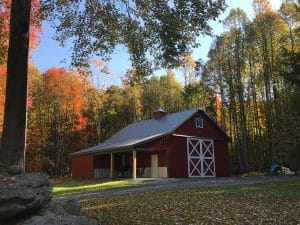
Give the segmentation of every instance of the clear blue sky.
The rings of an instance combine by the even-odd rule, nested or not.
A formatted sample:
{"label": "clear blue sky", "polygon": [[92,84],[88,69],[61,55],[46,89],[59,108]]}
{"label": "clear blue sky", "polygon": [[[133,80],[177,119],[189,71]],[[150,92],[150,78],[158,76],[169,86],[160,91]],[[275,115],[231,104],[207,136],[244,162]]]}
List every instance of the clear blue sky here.
{"label": "clear blue sky", "polygon": [[[52,39],[56,32],[52,29],[48,23],[44,22],[43,24],[43,33],[41,36],[41,42],[37,48],[31,53],[33,57],[32,58],[33,63],[39,68],[41,72],[44,72],[51,67],[63,67],[68,68],[69,66],[71,53],[70,50],[70,46],[63,47],[59,46],[59,43]],[[131,65],[128,55],[125,48],[118,47],[112,55],[111,57],[112,59],[109,63],[109,65],[111,76],[103,79],[110,80],[110,83],[119,83],[120,78]],[[253,18],[252,0],[227,0],[226,2],[228,6],[227,10],[220,16],[221,20],[225,18],[229,13],[230,9],[239,7],[244,10],[247,14],[249,18]],[[192,56],[196,59],[202,58],[200,59],[206,60],[208,51],[210,47],[212,41],[212,37],[199,37],[198,40],[201,44],[200,48],[195,49]],[[210,22],[211,27],[212,26],[214,34],[218,35],[224,30],[223,25],[215,21]],[[274,9],[278,9],[282,0],[270,0],[271,3]],[[107,83],[106,81],[103,83]]]}

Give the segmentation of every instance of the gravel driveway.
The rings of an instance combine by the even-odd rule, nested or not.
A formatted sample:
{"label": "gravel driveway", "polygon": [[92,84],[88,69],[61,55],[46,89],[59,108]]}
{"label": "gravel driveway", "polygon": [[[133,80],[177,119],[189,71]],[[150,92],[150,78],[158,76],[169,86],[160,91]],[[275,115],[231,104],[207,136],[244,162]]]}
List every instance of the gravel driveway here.
{"label": "gravel driveway", "polygon": [[152,185],[125,189],[117,190],[104,191],[95,193],[91,193],[75,195],[63,197],[59,197],[52,199],[55,201],[65,201],[70,199],[81,200],[90,198],[110,196],[121,195],[133,193],[144,192],[158,191],[176,189],[190,188],[203,187],[210,187],[227,186],[249,184],[254,184],[270,182],[277,181],[287,181],[300,180],[300,176],[263,176],[261,177],[230,177],[208,178],[186,178],[182,179],[168,178],[159,178],[155,179],[151,178],[141,178],[136,181],[140,182],[150,183]]}

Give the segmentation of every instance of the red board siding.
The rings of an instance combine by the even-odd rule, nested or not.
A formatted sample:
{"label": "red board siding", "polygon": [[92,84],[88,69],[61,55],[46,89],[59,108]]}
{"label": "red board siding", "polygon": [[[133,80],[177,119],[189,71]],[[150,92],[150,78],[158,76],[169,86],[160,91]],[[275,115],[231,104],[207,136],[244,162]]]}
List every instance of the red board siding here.
{"label": "red board siding", "polygon": [[186,138],[179,137],[169,136],[169,143],[170,148],[169,153],[169,164],[168,171],[169,177],[180,178],[188,177],[188,173],[187,154],[187,149]]}
{"label": "red board siding", "polygon": [[110,154],[107,154],[103,155],[95,155],[94,158],[94,168],[110,168]]}
{"label": "red board siding", "polygon": [[[196,114],[175,131],[174,134],[178,134],[182,135],[200,137],[214,140],[215,146],[215,161],[216,175],[217,177],[224,176],[229,176],[228,151],[227,145],[227,141],[225,136],[210,120],[205,114],[199,112]],[[175,177],[179,178],[188,177],[188,171],[187,148],[187,138],[170,135],[168,135],[165,142],[169,151],[168,161],[169,169],[169,177]],[[203,128],[195,128],[195,118],[203,118]]]}
{"label": "red board siding", "polygon": [[167,151],[140,151],[142,152],[137,152],[137,167],[151,167],[151,155],[154,154],[158,154],[158,166],[161,167],[166,167],[167,165]]}
{"label": "red board siding", "polygon": [[[206,115],[200,112],[198,112],[191,118],[187,121],[174,132],[175,134],[188,135],[192,136],[203,137],[216,140],[217,139],[225,140],[225,136],[224,135],[210,120]],[[195,125],[195,118],[202,118],[203,120],[203,128],[196,128]]]}
{"label": "red board siding", "polygon": [[229,176],[229,170],[228,151],[228,147],[227,142],[223,141],[216,141],[214,142],[215,150],[215,160],[216,176],[219,177],[225,177]]}
{"label": "red board siding", "polygon": [[160,151],[154,154],[158,154],[158,166],[161,167],[166,167],[168,163],[167,162],[167,152],[165,151]]}
{"label": "red board siding", "polygon": [[157,140],[147,143],[141,145],[136,149],[138,149],[137,154],[137,167],[151,167],[151,154],[158,154],[158,166],[161,167],[166,167],[168,164],[168,155],[167,151],[168,149],[165,136],[164,137]]}
{"label": "red board siding", "polygon": [[161,137],[163,138],[160,138],[151,142],[145,143],[146,144],[142,144],[136,148],[138,149],[136,150],[143,150],[154,151],[165,150],[169,149],[167,147],[168,144],[166,142],[166,137]]}
{"label": "red board siding", "polygon": [[72,157],[72,177],[74,178],[89,179],[93,178],[93,155],[89,154],[85,154],[87,155],[81,155]]}
{"label": "red board siding", "polygon": [[151,153],[149,152],[137,152],[137,166],[138,168],[143,167],[151,167]]}
{"label": "red board siding", "polygon": [[[188,177],[188,171],[187,148],[187,139],[182,137],[169,137],[170,142],[169,161],[169,177],[181,178]],[[229,176],[229,171],[228,152],[227,141],[214,141],[214,148],[215,162],[216,176],[219,177]]]}

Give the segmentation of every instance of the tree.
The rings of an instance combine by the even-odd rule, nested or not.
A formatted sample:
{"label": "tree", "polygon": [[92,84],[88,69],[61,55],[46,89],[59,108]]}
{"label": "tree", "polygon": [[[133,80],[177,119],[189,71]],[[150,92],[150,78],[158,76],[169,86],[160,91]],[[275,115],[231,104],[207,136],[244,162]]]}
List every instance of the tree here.
{"label": "tree", "polygon": [[214,90],[216,96],[220,96],[222,105],[218,113],[222,115],[220,121],[226,129],[232,138],[230,149],[233,170],[237,172],[247,172],[247,166],[251,170],[265,171],[272,162],[288,165],[293,168],[299,167],[299,159],[300,155],[298,150],[300,145],[299,130],[299,111],[295,110],[295,103],[299,102],[297,83],[297,65],[299,61],[295,60],[299,53],[299,26],[296,21],[299,16],[297,5],[290,1],[284,2],[279,12],[272,11],[268,0],[255,0],[254,5],[256,14],[253,21],[248,21],[243,12],[237,9],[231,11],[224,24],[230,29],[217,37],[209,52],[209,59],[203,68],[201,80]]}
{"label": "tree", "polygon": [[196,82],[196,62],[191,55],[188,55],[186,54],[182,57],[180,69],[182,73],[184,80],[184,85],[186,86],[189,84]]}
{"label": "tree", "polygon": [[7,10],[8,6],[8,2],[6,1],[4,1],[0,3],[1,10],[0,11],[0,52],[0,65],[4,63],[5,63],[7,54],[9,34],[9,11]]}
{"label": "tree", "polygon": [[125,0],[113,1],[92,1],[88,0],[78,1],[66,1],[42,0],[41,2],[45,18],[53,21],[57,34],[56,39],[63,43],[69,39],[73,39],[73,65],[86,65],[89,57],[94,54],[103,57],[112,52],[116,45],[120,44],[125,46],[130,54],[133,66],[140,74],[149,67],[147,53],[154,57],[156,65],[167,67],[179,65],[180,59],[183,54],[190,52],[192,46],[196,45],[196,37],[202,34],[210,34],[211,29],[208,23],[209,19],[216,19],[220,13],[225,9],[225,0],[219,0],[205,1],[207,0],[191,1],[130,1]]}
{"label": "tree", "polygon": [[[84,65],[91,54],[96,52],[100,55],[111,52],[117,44],[124,44],[130,53],[134,67],[141,70],[147,66],[146,53],[151,50],[157,62],[163,65],[168,66],[176,64],[182,54],[188,52],[199,34],[211,32],[208,23],[208,19],[215,19],[225,8],[225,0],[207,1],[192,1],[164,2],[150,1],[147,5],[142,1],[110,1],[106,2],[98,1],[45,1],[41,1],[46,16],[60,22],[57,27],[58,37],[62,42],[71,37],[79,37],[75,39],[73,61],[78,66]],[[0,155],[6,168],[10,163],[23,166],[25,146],[26,116],[27,70],[30,13],[31,5],[31,0],[12,1],[10,29],[10,39],[8,57],[7,86],[3,136]],[[17,107],[12,101],[20,103]],[[17,68],[20,72],[17,78]]]}
{"label": "tree", "polygon": [[3,131],[3,137],[2,135],[0,154],[1,162],[0,171],[7,171],[10,165],[16,165],[21,166],[22,170],[24,170],[24,161],[26,130],[26,114],[27,92],[27,73],[29,38],[29,25],[31,1],[29,0],[12,1],[10,25],[10,34],[7,67],[7,77],[5,107]]}
{"label": "tree", "polygon": [[245,88],[242,81],[242,71],[245,64],[244,54],[245,48],[244,50],[245,42],[244,44],[245,35],[245,31],[248,19],[245,13],[240,8],[230,10],[229,16],[225,19],[225,23],[230,29],[229,33],[231,45],[233,48],[232,56],[233,69],[232,74],[233,72],[233,81],[237,89],[236,90],[238,97],[238,102],[240,111],[239,116],[241,127],[241,157],[242,164],[241,172],[248,172],[249,170],[248,151],[248,147],[247,143],[248,143],[246,119],[245,111],[244,92]]}
{"label": "tree", "polygon": [[142,104],[141,100],[142,90],[144,84],[146,80],[143,79],[141,75],[140,71],[135,68],[131,68],[133,69],[128,69],[121,79],[122,81],[122,105],[121,107],[124,114],[124,119],[126,122],[126,124],[139,121],[142,119]]}
{"label": "tree", "polygon": [[4,111],[5,97],[5,93],[6,77],[6,67],[4,66],[0,66],[0,138],[2,135],[3,121]]}
{"label": "tree", "polygon": [[[10,12],[12,1],[10,0],[3,0],[1,1],[0,2],[0,65],[5,64],[6,64],[8,47],[9,39],[10,13]],[[41,31],[41,26],[39,14],[40,12],[40,7],[39,0],[31,0],[30,26],[29,45],[29,49],[34,49],[37,45],[39,42],[39,35]]]}
{"label": "tree", "polygon": [[68,173],[69,165],[68,154],[85,147],[89,144],[89,131],[94,127],[94,118],[91,112],[94,102],[90,102],[92,93],[95,90],[91,82],[86,79],[86,77],[72,71],[68,71],[62,68],[51,68],[36,80],[29,90],[32,97],[32,102],[29,108],[28,124],[27,147],[26,157],[30,160],[26,160],[27,171],[41,171],[42,169],[50,175],[64,175]]}
{"label": "tree", "polygon": [[142,101],[144,118],[152,118],[154,112],[158,107],[162,107],[165,110],[170,113],[179,111],[179,110],[183,109],[182,89],[182,85],[177,81],[174,74],[172,70],[168,70],[166,75],[160,76],[162,77],[152,76],[143,86]]}
{"label": "tree", "polygon": [[273,111],[276,110],[275,106],[276,101],[272,102],[272,98],[276,98],[274,88],[277,88],[276,85],[272,85],[272,81],[278,80],[278,74],[276,70],[275,55],[279,50],[281,37],[284,32],[284,24],[279,15],[271,10],[270,4],[268,0],[256,0],[253,5],[256,16],[253,23],[258,43],[258,47],[260,48],[260,54],[262,62],[262,72],[264,84],[265,94],[265,100],[266,123],[268,135],[269,152],[271,161],[275,161],[276,149],[274,134],[274,118]]}
{"label": "tree", "polygon": [[[280,15],[283,20],[287,25],[288,31],[284,38],[285,45],[283,45],[281,50],[282,52],[281,66],[282,64],[281,73],[285,79],[290,81],[296,84],[300,89],[300,75],[299,77],[300,65],[299,60],[300,56],[299,51],[300,53],[300,30],[299,26],[300,18],[300,8],[299,4],[297,4],[291,1],[287,1],[282,4],[279,11]],[[300,106],[299,109],[300,112]]]}
{"label": "tree", "polygon": [[184,87],[183,92],[184,101],[185,103],[185,107],[188,109],[197,107],[205,110],[208,112],[211,107],[214,103],[214,94],[212,90],[204,83],[200,82],[193,82]]}
{"label": "tree", "polygon": [[124,107],[123,107],[127,101],[128,100],[124,98],[124,90],[118,86],[112,85],[105,92],[107,96],[106,100],[103,104],[103,113],[104,117],[102,120],[102,125],[103,133],[102,138],[105,139],[109,137],[115,133],[119,130],[134,121],[129,121],[127,113],[124,112]]}

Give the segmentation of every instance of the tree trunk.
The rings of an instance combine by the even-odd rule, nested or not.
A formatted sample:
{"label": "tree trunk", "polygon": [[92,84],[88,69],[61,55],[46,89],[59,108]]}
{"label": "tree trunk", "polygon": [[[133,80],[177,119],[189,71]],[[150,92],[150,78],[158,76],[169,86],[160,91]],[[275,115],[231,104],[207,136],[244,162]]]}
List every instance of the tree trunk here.
{"label": "tree trunk", "polygon": [[274,142],[272,118],[272,111],[271,94],[270,81],[271,77],[270,70],[270,63],[269,58],[266,38],[264,36],[263,43],[263,68],[263,72],[265,89],[265,93],[266,103],[265,107],[266,115],[266,123],[268,135],[268,141],[270,158],[269,159],[269,163],[273,162],[274,160],[274,151],[275,153],[274,147],[275,149]]}
{"label": "tree trunk", "polygon": [[0,171],[8,171],[9,165],[16,165],[20,166],[24,172],[25,139],[26,141],[26,114],[27,92],[27,76],[28,56],[29,34],[29,29],[31,0],[13,0],[12,3],[10,23],[10,34],[8,54],[7,71],[6,93],[4,117],[3,132],[0,153],[1,162]]}
{"label": "tree trunk", "polygon": [[223,76],[224,76],[221,71],[221,68],[220,61],[218,61],[218,72],[219,84],[221,100],[221,106],[220,104],[221,110],[221,126],[226,133],[226,122],[225,115],[226,117],[225,112],[225,97],[223,83]]}
{"label": "tree trunk", "polygon": [[235,44],[235,55],[236,65],[235,70],[233,73],[235,72],[236,76],[236,81],[238,100],[240,110],[239,114],[241,133],[241,148],[242,172],[245,173],[249,172],[248,148],[247,143],[247,133],[246,118],[244,104],[244,93],[242,80],[241,73],[242,60],[240,59],[240,55],[242,50],[241,45],[241,40],[240,35],[239,33],[236,37]]}

